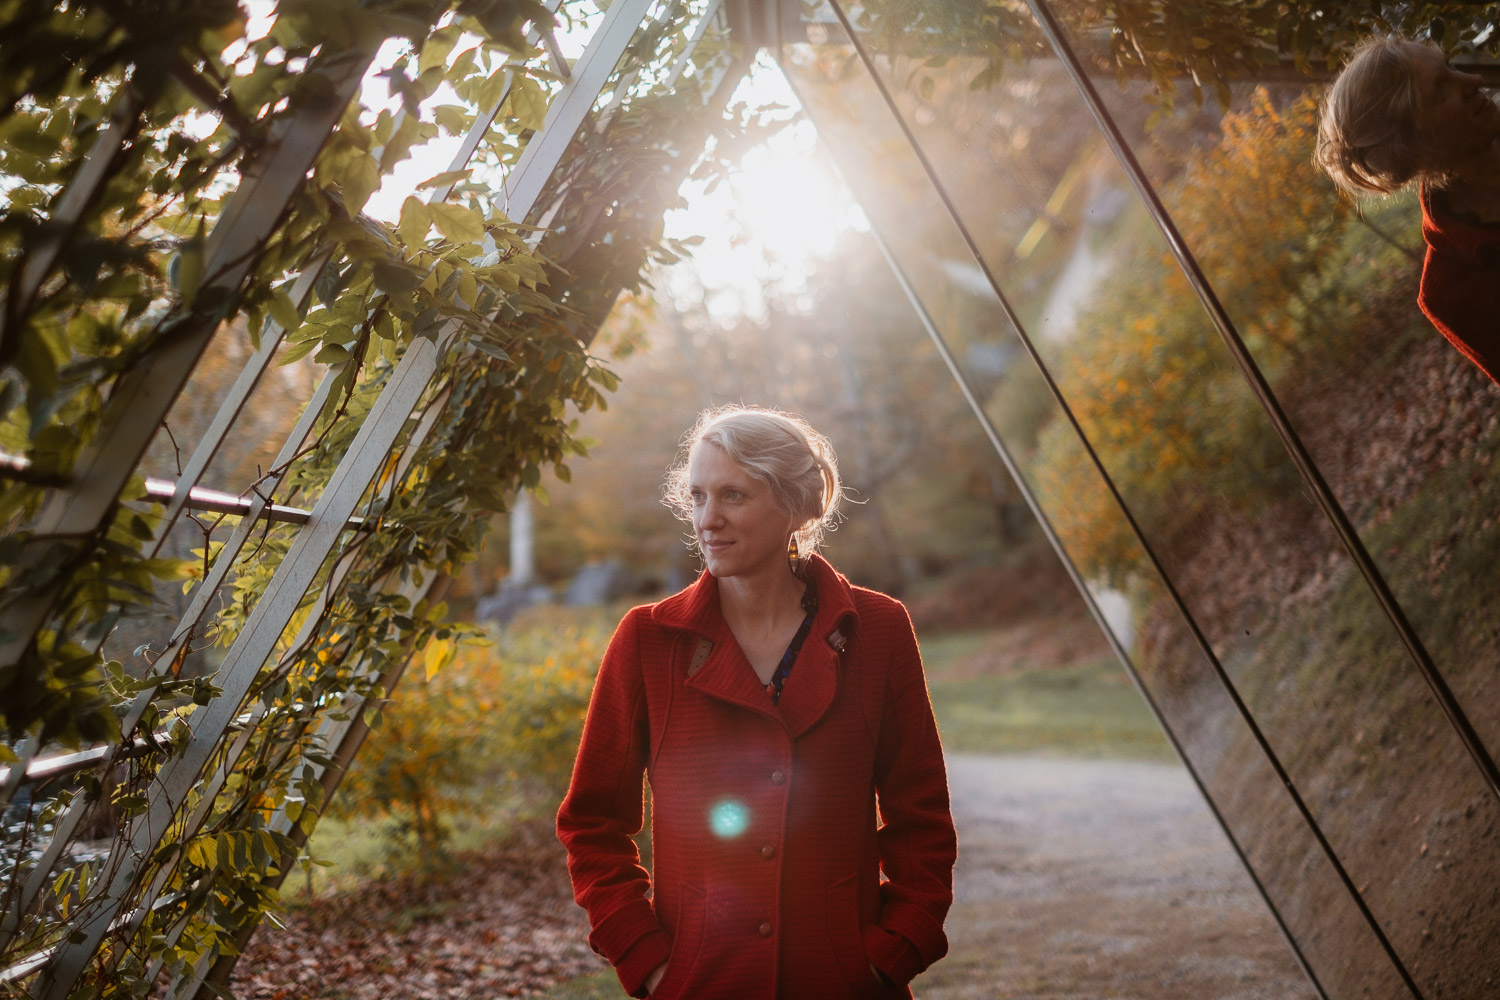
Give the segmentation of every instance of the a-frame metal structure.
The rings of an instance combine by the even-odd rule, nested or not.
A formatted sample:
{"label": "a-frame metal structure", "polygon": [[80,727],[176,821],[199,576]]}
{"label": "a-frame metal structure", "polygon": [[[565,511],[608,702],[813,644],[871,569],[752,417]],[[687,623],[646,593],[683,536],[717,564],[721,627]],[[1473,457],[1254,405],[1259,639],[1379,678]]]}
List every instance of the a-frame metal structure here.
{"label": "a-frame metal structure", "polygon": [[[1145,662],[1135,642],[1095,612],[1251,875],[1320,996],[1479,997],[1500,978],[1500,901],[1462,895],[1459,883],[1494,885],[1499,873],[1500,777],[1471,703],[1453,690],[1257,364],[1075,48],[1077,41],[1045,0],[1028,0],[1029,16],[1076,90],[1074,110],[1102,134],[1133,197],[1157,226],[1161,244],[1204,307],[1204,330],[1259,404],[1321,525],[1337,539],[1341,570],[1359,578],[1371,616],[1360,620],[1395,651],[1406,705],[1431,729],[1430,760],[1404,761],[1378,780],[1328,771],[1299,756],[1287,725],[1245,690],[1230,639],[1219,634],[1199,596],[1180,587],[1172,560],[1133,512],[1138,500],[1115,486],[1113,459],[1076,417],[1059,351],[1029,330],[1005,267],[963,205],[955,174],[933,154],[909,94],[908,53],[884,51],[863,25],[866,12],[836,0],[816,4],[713,0],[692,6],[692,27],[664,86],[691,76],[706,114],[717,113],[756,51],[776,55],[863,203],[894,274],[1066,566],[1082,562],[1075,543],[1052,527],[1055,512],[1037,496],[1037,470],[1010,452],[963,345],[1002,341],[1023,348],[1033,377],[1077,436],[1079,459],[1118,508],[1151,600],[1175,610],[1191,643],[1174,672]],[[33,954],[7,955],[2,981],[39,998],[68,998],[110,941],[127,943],[160,902],[174,871],[169,847],[190,840],[233,772],[264,711],[246,695],[289,631],[312,629],[323,607],[308,592],[331,591],[352,564],[340,554],[363,522],[404,479],[405,464],[447,403],[440,365],[453,328],[409,345],[313,508],[302,512],[273,504],[274,477],[235,508],[242,518],[155,662],[165,671],[227,585],[235,556],[268,520],[296,520],[299,532],[212,679],[219,695],[194,715],[185,746],[154,777],[149,809],[135,817],[63,936]],[[614,0],[602,13],[583,55],[569,64],[545,28],[532,33],[560,80],[545,119],[504,184],[508,216],[545,228],[569,192],[549,187],[582,129],[602,127],[635,83],[620,75],[622,59],[675,4],[656,0]],[[62,546],[97,532],[113,510],[168,409],[222,323],[206,315],[116,385],[93,443],[28,528]],[[356,48],[316,56],[331,92],[284,122],[255,170],[246,174],[206,241],[204,271],[229,290],[238,284],[367,72],[374,49]],[[1401,853],[1409,844],[1363,844],[1357,817],[1410,798],[1429,764],[1447,784],[1427,805],[1461,829],[1438,873]],[[183,512],[211,504],[200,481],[273,359],[284,331],[273,322],[168,492],[156,546]],[[8,945],[69,860],[66,851],[89,809],[82,801],[64,810],[24,876],[7,887],[0,943]],[[5,802],[31,782],[112,765],[135,743],[65,753],[24,741],[0,776]],[[322,716],[306,766],[329,796],[367,734],[357,696]],[[81,170],[54,207],[59,222],[84,210],[137,113],[127,89]],[[61,581],[40,564],[15,568],[43,580],[28,600],[4,608],[0,648],[8,665],[45,625]],[[234,961],[211,949],[175,977],[173,996],[190,997],[226,980]],[[313,395],[274,464],[281,469],[302,446],[339,373],[335,366]],[[1359,728],[1361,718],[1395,704],[1398,696],[1381,690],[1305,723]],[[8,293],[13,303],[35,295],[55,263],[57,248],[34,256]],[[451,166],[460,170],[479,149],[506,95],[476,117]],[[1414,930],[1407,914],[1463,903],[1463,918],[1443,923],[1442,941]],[[378,582],[414,605],[440,582],[412,577]],[[897,186],[915,179],[926,228],[915,232],[894,205],[914,194]],[[331,257],[294,276],[290,296],[303,306]],[[830,53],[859,69],[836,83],[819,74],[818,59]],[[397,686],[402,664],[359,666],[385,692]],[[132,741],[148,698],[143,694],[119,722]],[[269,828],[297,839],[302,831],[283,806]],[[939,259],[981,276],[961,288]],[[1075,570],[1075,581],[1092,608],[1095,588]],[[586,341],[604,315],[594,312],[578,333]],[[425,195],[440,202],[452,189],[443,184]],[[187,916],[168,935],[185,933]]]}

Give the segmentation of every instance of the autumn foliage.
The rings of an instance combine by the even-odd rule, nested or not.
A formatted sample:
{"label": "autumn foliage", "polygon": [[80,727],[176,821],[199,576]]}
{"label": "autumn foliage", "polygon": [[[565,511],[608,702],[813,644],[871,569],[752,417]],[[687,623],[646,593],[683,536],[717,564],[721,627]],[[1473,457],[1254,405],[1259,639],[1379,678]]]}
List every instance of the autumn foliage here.
{"label": "autumn foliage", "polygon": [[394,838],[426,851],[440,848],[447,832],[446,816],[491,811],[503,797],[510,806],[519,798],[540,797],[546,803],[558,798],[566,784],[593,681],[609,632],[602,619],[592,625],[549,621],[509,631],[492,642],[459,646],[435,642],[412,662],[399,695],[381,711],[379,725],[344,780],[334,809],[342,815],[390,822]]}
{"label": "autumn foliage", "polygon": [[[1059,381],[1075,415],[1130,509],[1153,538],[1182,538],[1211,504],[1243,508],[1294,485],[1278,440],[1193,289],[1156,234],[1143,226],[1115,252],[1119,263],[1080,322]],[[1355,311],[1347,307],[1361,291],[1346,271],[1356,250],[1372,242],[1359,217],[1310,163],[1317,109],[1308,95],[1279,107],[1264,90],[1256,90],[1247,108],[1224,116],[1221,141],[1166,188],[1164,200],[1257,364],[1272,382],[1305,363],[1349,350]],[[1136,542],[1067,425],[1059,418],[1041,433],[1040,485],[1050,512],[1091,576],[1118,580],[1135,561]]]}

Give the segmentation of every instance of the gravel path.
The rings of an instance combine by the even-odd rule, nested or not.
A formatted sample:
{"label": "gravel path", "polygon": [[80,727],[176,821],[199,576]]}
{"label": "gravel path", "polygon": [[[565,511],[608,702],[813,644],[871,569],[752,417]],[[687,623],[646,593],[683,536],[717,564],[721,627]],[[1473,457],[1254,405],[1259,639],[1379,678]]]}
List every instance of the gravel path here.
{"label": "gravel path", "polygon": [[1314,995],[1254,887],[1184,770],[1178,764],[954,755],[948,763],[960,844],[956,902],[949,918],[950,956],[914,984],[920,1000],[1003,998],[1013,1000],[1094,1000],[1101,997],[1158,1000],[1311,1000]]}
{"label": "gravel path", "polygon": [[[948,920],[951,954],[913,985],[919,1000],[1310,1000],[1314,997],[1259,897],[1183,770],[1175,764],[955,755],[948,761],[960,846],[956,902]],[[600,969],[586,945],[587,923],[569,896],[562,852],[546,823],[521,826],[507,842],[464,858],[464,867],[435,876],[412,875],[373,884],[357,894],[328,895],[287,915],[288,931],[262,928],[239,966],[234,987],[239,996],[259,1000],[485,1000],[542,993],[552,984]],[[567,996],[622,996],[603,984]]]}

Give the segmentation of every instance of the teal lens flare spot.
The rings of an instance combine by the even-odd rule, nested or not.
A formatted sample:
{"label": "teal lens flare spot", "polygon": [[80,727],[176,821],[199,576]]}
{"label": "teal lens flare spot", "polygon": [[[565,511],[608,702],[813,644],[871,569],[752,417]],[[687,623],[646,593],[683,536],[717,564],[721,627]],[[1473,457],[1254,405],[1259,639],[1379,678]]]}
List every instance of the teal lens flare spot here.
{"label": "teal lens flare spot", "polygon": [[715,835],[724,839],[731,839],[742,835],[749,826],[750,812],[746,805],[736,800],[726,799],[715,803],[709,812],[710,828]]}

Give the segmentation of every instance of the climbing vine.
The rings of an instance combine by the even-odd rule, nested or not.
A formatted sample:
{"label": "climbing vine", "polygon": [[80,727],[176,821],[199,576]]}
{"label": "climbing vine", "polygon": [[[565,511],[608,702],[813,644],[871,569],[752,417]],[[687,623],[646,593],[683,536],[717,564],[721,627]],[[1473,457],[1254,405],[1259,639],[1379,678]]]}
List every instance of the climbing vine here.
{"label": "climbing vine", "polygon": [[[569,460],[587,450],[574,433],[576,413],[601,404],[615,377],[586,350],[593,329],[621,288],[637,286],[648,263],[677,253],[661,239],[661,214],[710,133],[727,145],[748,127],[705,103],[700,72],[664,84],[700,6],[659,4],[613,75],[621,97],[584,124],[538,202],[555,208],[542,232],[507,217],[503,186],[561,83],[545,50],[525,34],[555,17],[530,0],[281,0],[269,29],[253,37],[248,12],[229,0],[0,1],[0,57],[7,67],[0,113],[0,177],[10,202],[0,220],[0,265],[7,290],[0,336],[0,447],[7,455],[0,487],[0,613],[48,595],[44,626],[0,668],[1,756],[13,764],[23,740],[46,747],[115,744],[104,767],[30,788],[5,821],[4,969],[66,941],[100,905],[131,820],[148,813],[162,766],[189,743],[197,713],[223,695],[211,670],[182,669],[188,653],[232,646],[299,534],[297,525],[266,522],[238,552],[220,553],[234,518],[202,519],[203,547],[189,560],[153,554],[162,519],[134,479],[89,537],[59,537],[38,526],[38,516],[73,479],[121,376],[175,345],[191,322],[224,323],[217,336],[260,339],[285,330],[278,361],[328,372],[320,411],[292,457],[241,489],[279,505],[312,504],[328,485],[409,349],[424,338],[442,346],[438,369],[349,528],[325,564],[240,707],[239,735],[219,745],[205,772],[225,776],[201,787],[142,861],[129,893],[141,903],[111,928],[71,996],[144,996],[160,974],[180,974],[205,957],[232,955],[276,899],[275,889],[324,805],[335,751],[323,734],[330,719],[370,724],[413,648],[436,670],[462,634],[428,585],[477,553],[485,527],[518,488],[537,488],[544,468],[567,481]],[[240,179],[262,169],[288,122],[306,104],[330,98],[333,54],[373,50],[387,38],[389,107],[352,101],[237,286],[205,272],[209,241]],[[101,656],[101,642],[122,617],[154,605],[164,579],[197,587],[221,557],[237,560],[215,608],[181,635],[142,648],[146,657],[174,649],[149,672]],[[417,144],[463,132],[503,95],[505,101],[470,166],[423,185],[453,188],[444,202],[408,197],[392,225],[363,214],[367,201]],[[53,828],[85,801],[112,848],[44,855]],[[67,198],[109,147],[103,180],[81,208]],[[598,12],[575,1],[554,16],[565,24]],[[306,300],[292,297],[296,275],[317,273]],[[119,729],[137,699],[146,703],[130,733]],[[28,899],[21,888],[45,876],[43,891]],[[724,57],[708,40],[703,59]]]}

